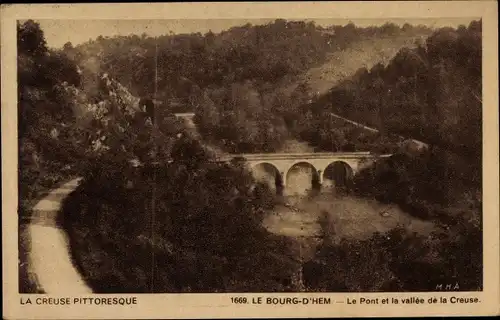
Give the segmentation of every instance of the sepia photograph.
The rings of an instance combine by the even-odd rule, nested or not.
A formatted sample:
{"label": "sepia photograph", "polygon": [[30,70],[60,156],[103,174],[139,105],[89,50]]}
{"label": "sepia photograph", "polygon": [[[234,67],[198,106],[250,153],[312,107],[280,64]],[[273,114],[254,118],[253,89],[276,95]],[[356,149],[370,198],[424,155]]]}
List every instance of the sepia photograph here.
{"label": "sepia photograph", "polygon": [[98,293],[347,292],[482,291],[482,20],[473,18],[447,19],[368,20],[316,19],[289,20],[275,19],[93,20],[24,20],[17,23],[19,190],[19,292],[24,293],[89,292]]}
{"label": "sepia photograph", "polygon": [[358,2],[207,3],[20,5],[1,5],[2,216],[3,302],[6,319],[131,319],[240,318],[500,315],[498,100],[497,4],[492,2]]}

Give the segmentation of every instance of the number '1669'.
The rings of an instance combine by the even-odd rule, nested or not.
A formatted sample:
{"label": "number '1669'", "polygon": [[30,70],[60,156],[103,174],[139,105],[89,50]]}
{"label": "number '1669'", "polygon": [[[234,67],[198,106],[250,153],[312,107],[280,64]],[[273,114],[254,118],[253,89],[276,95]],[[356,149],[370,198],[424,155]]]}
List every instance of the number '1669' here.
{"label": "number '1669'", "polygon": [[247,302],[247,298],[245,297],[231,297],[231,302],[235,304],[246,304]]}

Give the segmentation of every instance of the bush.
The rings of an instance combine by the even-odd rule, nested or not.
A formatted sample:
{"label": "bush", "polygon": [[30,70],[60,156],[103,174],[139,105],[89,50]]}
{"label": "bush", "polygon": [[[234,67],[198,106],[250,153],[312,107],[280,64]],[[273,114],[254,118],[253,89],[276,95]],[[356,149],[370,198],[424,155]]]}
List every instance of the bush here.
{"label": "bush", "polygon": [[374,237],[368,241],[343,240],[338,244],[326,244],[320,248],[314,262],[310,262],[307,270],[316,269],[315,274],[305,275],[306,286],[315,291],[319,285],[320,291],[346,292],[379,291],[385,291],[387,283],[393,280],[394,276],[391,271],[388,263],[387,254],[380,245],[380,240]]}
{"label": "bush", "polygon": [[304,278],[310,291],[358,292],[391,291],[435,291],[438,284],[459,284],[458,291],[482,291],[482,235],[479,227],[463,221],[445,233],[434,234],[429,238],[408,234],[403,228],[396,228],[385,234],[377,234],[367,240],[361,241],[343,241],[339,244],[324,243],[319,249],[317,257],[304,266]]}
{"label": "bush", "polygon": [[471,198],[470,193],[480,192],[480,187],[472,185],[462,177],[458,177],[454,172],[462,170],[463,166],[449,161],[449,151],[434,149],[418,155],[413,155],[406,153],[398,153],[386,159],[379,160],[373,167],[363,170],[354,177],[354,188],[357,195],[372,197],[384,203],[390,202],[398,204],[403,210],[416,217],[422,219],[440,221],[446,223],[455,223],[456,217],[461,211],[463,215],[473,212],[480,212],[480,201],[470,201],[466,203],[465,199]]}
{"label": "bush", "polygon": [[[176,162],[151,165],[134,168],[127,163],[111,159],[98,161],[85,172],[85,179],[77,190],[66,199],[63,208],[66,226],[69,230],[73,255],[84,276],[98,292],[212,292],[264,290],[270,291],[292,290],[291,274],[297,264],[289,258],[289,244],[282,238],[272,236],[261,225],[264,210],[273,206],[273,198],[260,187],[261,192],[252,192],[253,178],[244,168],[204,161],[200,156],[195,162],[187,150],[203,151],[189,142],[185,147],[176,146]],[[151,288],[151,252],[155,252],[155,287]]]}

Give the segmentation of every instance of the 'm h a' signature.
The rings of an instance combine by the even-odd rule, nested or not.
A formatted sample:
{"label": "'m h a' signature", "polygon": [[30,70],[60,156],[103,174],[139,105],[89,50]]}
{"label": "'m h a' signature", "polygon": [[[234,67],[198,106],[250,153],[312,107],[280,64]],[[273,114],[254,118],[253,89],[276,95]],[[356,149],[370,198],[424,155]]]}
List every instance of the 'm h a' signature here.
{"label": "'m h a' signature", "polygon": [[435,288],[436,291],[449,291],[460,290],[460,287],[458,282],[455,282],[455,283],[437,284]]}

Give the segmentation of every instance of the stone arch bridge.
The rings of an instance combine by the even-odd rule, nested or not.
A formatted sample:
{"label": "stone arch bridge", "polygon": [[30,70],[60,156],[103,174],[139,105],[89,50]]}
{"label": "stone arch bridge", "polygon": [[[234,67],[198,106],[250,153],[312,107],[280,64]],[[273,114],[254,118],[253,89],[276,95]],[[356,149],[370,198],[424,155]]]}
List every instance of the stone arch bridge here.
{"label": "stone arch bridge", "polygon": [[267,174],[275,179],[276,187],[287,189],[292,173],[298,170],[308,171],[312,179],[312,183],[321,186],[326,180],[333,181],[336,185],[344,183],[354,175],[363,169],[372,166],[377,159],[388,157],[391,155],[375,155],[368,152],[351,152],[341,153],[323,152],[321,153],[274,153],[252,154],[232,154],[219,157],[219,161],[229,162],[232,161],[244,161],[254,174],[263,173]]}

